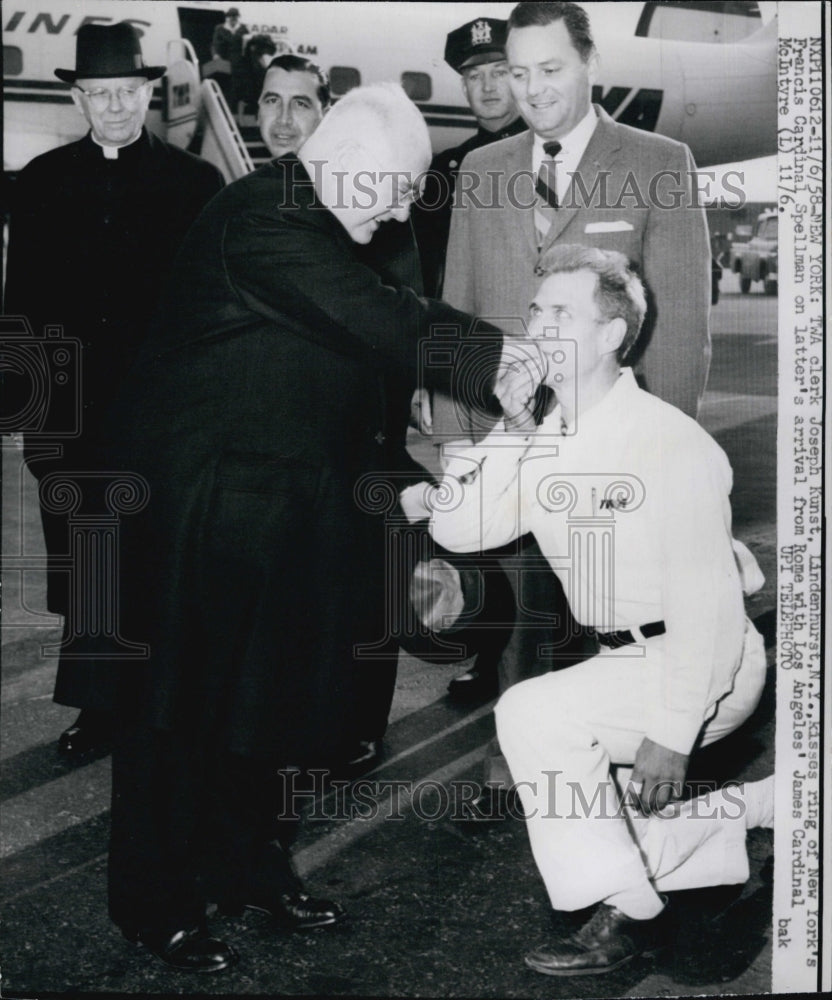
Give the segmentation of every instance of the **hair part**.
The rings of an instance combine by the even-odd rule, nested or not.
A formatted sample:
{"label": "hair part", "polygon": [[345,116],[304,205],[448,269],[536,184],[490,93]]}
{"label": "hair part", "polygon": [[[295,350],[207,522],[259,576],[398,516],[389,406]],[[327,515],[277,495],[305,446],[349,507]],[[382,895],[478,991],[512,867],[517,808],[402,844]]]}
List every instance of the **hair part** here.
{"label": "hair part", "polygon": [[282,69],[286,72],[306,72],[315,77],[318,83],[317,90],[317,95],[323,109],[327,109],[331,103],[331,90],[328,75],[321,67],[307,58],[287,53],[277,56],[269,62],[266,72],[274,68]]}
{"label": "hair part", "polygon": [[536,26],[545,27],[558,21],[563,21],[572,43],[583,62],[587,62],[595,50],[589,18],[585,10],[577,4],[568,0],[529,0],[517,4],[510,14],[507,24],[507,35],[514,29]]}
{"label": "hair part", "polygon": [[626,256],[620,252],[570,244],[553,246],[545,252],[536,271],[544,276],[582,271],[588,271],[596,275],[597,280],[594,295],[595,302],[603,319],[608,322],[618,318],[625,319],[626,332],[616,352],[616,359],[623,363],[637,341],[647,309],[645,291],[642,281],[631,267]]}

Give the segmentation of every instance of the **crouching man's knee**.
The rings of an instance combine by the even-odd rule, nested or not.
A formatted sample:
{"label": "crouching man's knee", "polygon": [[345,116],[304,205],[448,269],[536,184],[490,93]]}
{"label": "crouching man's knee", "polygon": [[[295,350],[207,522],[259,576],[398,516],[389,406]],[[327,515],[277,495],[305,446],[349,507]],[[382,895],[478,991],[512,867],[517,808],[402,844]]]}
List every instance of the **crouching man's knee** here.
{"label": "crouching man's knee", "polygon": [[498,725],[511,728],[524,726],[535,712],[535,706],[538,701],[537,686],[538,677],[520,682],[512,686],[502,693],[494,709],[495,715]]}
{"label": "crouching man's knee", "polygon": [[545,675],[521,682],[511,687],[502,694],[494,709],[498,735],[509,734],[521,739],[528,738],[535,739],[545,732],[549,736],[568,725],[568,715],[564,716],[563,707],[556,693],[557,686],[551,683],[552,675]]}

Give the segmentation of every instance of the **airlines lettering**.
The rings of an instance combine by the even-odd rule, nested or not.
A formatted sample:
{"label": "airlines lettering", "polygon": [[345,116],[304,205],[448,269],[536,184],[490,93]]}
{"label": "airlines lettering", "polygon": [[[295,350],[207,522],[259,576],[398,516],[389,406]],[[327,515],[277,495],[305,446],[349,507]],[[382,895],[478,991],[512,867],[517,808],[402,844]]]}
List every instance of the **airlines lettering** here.
{"label": "airlines lettering", "polygon": [[[62,33],[70,19],[70,14],[65,14],[58,19],[48,12],[40,12],[33,17],[26,33],[35,33],[41,31],[51,35]],[[4,28],[4,33],[12,33],[19,28],[26,15],[26,11],[14,11]],[[114,17],[89,15],[80,20],[75,32],[82,26],[88,23],[107,23],[115,21]],[[135,27],[141,38],[145,33],[143,29],[151,27],[151,22],[144,20],[132,18],[123,18]]]}
{"label": "airlines lettering", "polygon": [[286,26],[277,26],[255,25],[251,25],[249,29],[250,33],[270,34],[274,35],[287,34],[290,29]]}
{"label": "airlines lettering", "polygon": [[53,21],[51,15],[47,13],[40,13],[34,19],[28,30],[29,33],[34,33],[42,23],[49,34],[59,34],[71,15],[65,14],[57,25]]}

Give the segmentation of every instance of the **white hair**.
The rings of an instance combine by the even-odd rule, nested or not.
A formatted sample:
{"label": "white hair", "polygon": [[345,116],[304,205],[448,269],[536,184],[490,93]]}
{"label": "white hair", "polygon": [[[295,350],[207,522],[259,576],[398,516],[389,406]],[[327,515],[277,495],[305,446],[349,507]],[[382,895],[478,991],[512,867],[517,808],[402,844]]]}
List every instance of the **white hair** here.
{"label": "white hair", "polygon": [[394,157],[416,165],[419,172],[426,170],[431,158],[431,144],[427,126],[421,113],[398,83],[380,83],[356,88],[335,103],[314,134],[320,144],[346,134],[359,141],[367,128],[374,130],[377,137],[383,139]]}

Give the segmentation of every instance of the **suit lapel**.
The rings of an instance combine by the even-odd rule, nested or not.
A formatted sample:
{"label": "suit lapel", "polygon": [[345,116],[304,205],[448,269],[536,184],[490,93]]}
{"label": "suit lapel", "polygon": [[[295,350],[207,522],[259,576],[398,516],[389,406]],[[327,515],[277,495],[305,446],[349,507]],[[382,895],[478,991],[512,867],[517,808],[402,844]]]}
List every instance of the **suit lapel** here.
{"label": "suit lapel", "polygon": [[[611,117],[600,106],[594,105],[598,118],[598,123],[579,163],[576,174],[580,176],[584,188],[587,192],[591,191],[595,180],[601,170],[607,169],[615,157],[620,146],[618,127]],[[550,247],[573,220],[583,206],[583,198],[578,201],[575,179],[573,175],[562,205],[557,211],[550,213],[555,217],[541,248],[541,253]]]}
{"label": "suit lapel", "polygon": [[[531,176],[532,158],[532,151],[534,135],[531,129],[522,134],[522,141],[518,142],[507,160],[507,171],[503,196],[508,207],[508,190],[512,192],[512,199],[520,205],[529,205],[534,199],[534,181]],[[513,238],[526,244],[535,258],[537,254],[537,244],[533,212],[524,208],[514,208],[506,213],[514,229]],[[525,185],[511,180],[521,174],[528,175],[528,192]]]}

